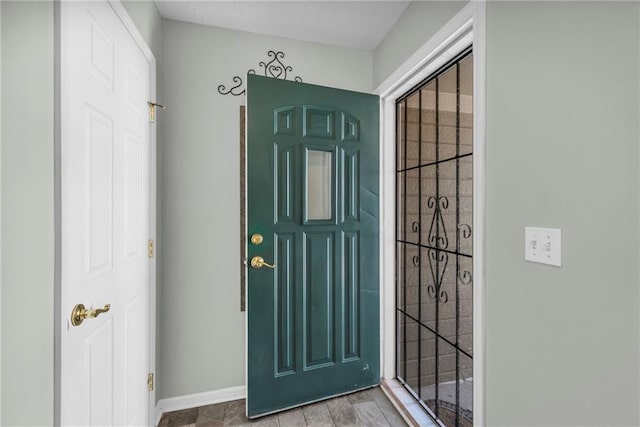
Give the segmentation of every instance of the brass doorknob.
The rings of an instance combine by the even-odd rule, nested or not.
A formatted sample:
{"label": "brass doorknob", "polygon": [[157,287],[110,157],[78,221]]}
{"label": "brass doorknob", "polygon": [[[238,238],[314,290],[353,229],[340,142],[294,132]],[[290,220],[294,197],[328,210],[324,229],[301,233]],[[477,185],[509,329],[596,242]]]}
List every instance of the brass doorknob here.
{"label": "brass doorknob", "polygon": [[73,326],[78,326],[83,323],[86,318],[94,318],[100,315],[100,314],[108,312],[110,309],[110,304],[105,304],[102,309],[93,309],[87,310],[83,304],[77,304],[73,309],[71,315],[71,322]]}
{"label": "brass doorknob", "polygon": [[265,267],[273,269],[275,268],[275,264],[271,265],[265,262],[263,258],[259,256],[254,256],[251,260],[250,264],[252,268],[257,269],[261,269],[259,268]]}

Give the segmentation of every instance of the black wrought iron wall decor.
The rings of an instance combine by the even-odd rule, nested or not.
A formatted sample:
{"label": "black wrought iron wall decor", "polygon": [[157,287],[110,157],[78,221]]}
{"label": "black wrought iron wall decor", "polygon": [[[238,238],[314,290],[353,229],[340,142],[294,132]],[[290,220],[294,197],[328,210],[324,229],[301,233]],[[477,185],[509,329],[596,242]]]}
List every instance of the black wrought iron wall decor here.
{"label": "black wrought iron wall decor", "polygon": [[[259,61],[259,72],[265,76],[277,79],[287,80],[291,72],[293,72],[293,68],[289,65],[285,65],[283,61],[285,54],[281,51],[269,50],[267,54],[269,58],[265,61]],[[229,89],[223,84],[218,85],[218,92],[222,95],[230,95],[239,96],[245,94],[246,90],[244,86],[244,79],[237,75],[233,77],[233,86]],[[302,82],[302,78],[300,76],[296,76],[292,79],[297,82]],[[257,73],[255,69],[249,69],[246,74],[255,74]]]}

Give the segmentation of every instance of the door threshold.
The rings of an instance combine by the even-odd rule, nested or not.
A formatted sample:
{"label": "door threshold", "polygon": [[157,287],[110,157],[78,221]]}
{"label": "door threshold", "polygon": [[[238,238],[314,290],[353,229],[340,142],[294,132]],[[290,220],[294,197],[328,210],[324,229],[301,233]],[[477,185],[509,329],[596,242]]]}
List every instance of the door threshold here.
{"label": "door threshold", "polygon": [[424,409],[416,400],[405,388],[400,382],[394,379],[389,380],[381,379],[380,387],[410,427],[440,427],[440,424],[432,419]]}

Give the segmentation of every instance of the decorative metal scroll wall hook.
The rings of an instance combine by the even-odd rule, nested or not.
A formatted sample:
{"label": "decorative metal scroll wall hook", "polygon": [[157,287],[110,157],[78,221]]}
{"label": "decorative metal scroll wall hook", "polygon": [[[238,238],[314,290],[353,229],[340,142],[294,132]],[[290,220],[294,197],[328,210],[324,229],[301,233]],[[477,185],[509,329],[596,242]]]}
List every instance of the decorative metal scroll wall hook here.
{"label": "decorative metal scroll wall hook", "polygon": [[[260,71],[265,77],[269,77],[277,79],[287,80],[289,73],[293,71],[292,67],[284,64],[282,61],[285,55],[282,51],[269,50],[267,54],[269,58],[268,60],[259,62]],[[233,86],[229,89],[223,84],[218,85],[218,92],[222,95],[226,95],[230,94],[236,96],[244,95],[246,91],[242,77],[237,75],[233,77]],[[302,77],[296,76],[292,79],[297,82],[302,82]],[[246,74],[256,74],[256,69],[249,69]]]}

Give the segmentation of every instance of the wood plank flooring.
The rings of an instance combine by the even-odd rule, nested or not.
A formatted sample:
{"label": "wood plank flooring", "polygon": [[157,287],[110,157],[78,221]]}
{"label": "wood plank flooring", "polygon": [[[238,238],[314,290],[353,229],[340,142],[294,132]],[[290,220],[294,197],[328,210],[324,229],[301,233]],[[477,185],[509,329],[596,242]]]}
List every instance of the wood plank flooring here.
{"label": "wood plank flooring", "polygon": [[159,427],[215,427],[238,426],[267,427],[353,427],[357,426],[368,427],[403,427],[407,425],[395,408],[378,386],[370,389],[312,404],[264,417],[252,421],[245,418],[245,400],[238,400],[163,414]]}

